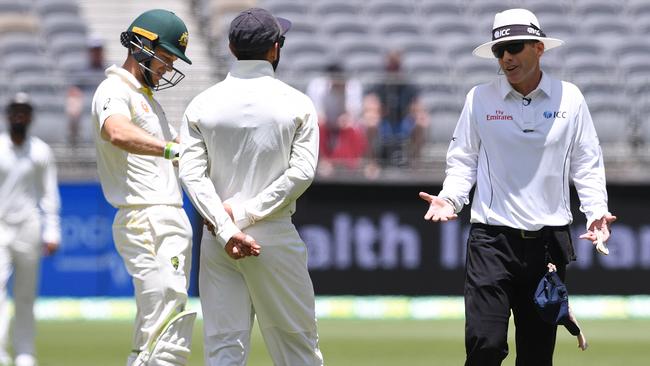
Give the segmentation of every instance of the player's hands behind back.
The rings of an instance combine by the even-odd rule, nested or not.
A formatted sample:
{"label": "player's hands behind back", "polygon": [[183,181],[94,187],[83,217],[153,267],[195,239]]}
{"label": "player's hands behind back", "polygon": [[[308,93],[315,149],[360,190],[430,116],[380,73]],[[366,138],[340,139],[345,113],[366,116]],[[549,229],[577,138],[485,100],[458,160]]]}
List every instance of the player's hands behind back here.
{"label": "player's hands behind back", "polygon": [[242,232],[239,232],[234,235],[229,240],[224,248],[226,252],[231,258],[236,260],[244,258],[248,256],[259,256],[261,248],[257,243],[253,237]]}
{"label": "player's hands behind back", "polygon": [[457,218],[455,211],[451,204],[444,199],[437,196],[434,196],[424,192],[419,193],[420,198],[428,202],[429,203],[429,207],[424,217],[425,220],[430,220],[434,222],[443,221],[453,220]]}

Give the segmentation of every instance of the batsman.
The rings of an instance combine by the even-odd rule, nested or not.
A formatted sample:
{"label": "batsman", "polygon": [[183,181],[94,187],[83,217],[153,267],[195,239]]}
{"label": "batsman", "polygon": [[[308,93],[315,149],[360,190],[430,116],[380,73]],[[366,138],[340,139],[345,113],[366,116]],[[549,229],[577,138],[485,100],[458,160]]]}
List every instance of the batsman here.
{"label": "batsman", "polygon": [[112,228],[115,245],[133,281],[137,309],[131,355],[127,359],[127,366],[153,365],[168,366],[187,365],[193,325],[196,313],[184,311],[187,299],[188,278],[191,262],[191,225],[182,207],[182,197],[174,162],[179,152],[177,133],[167,120],[160,104],[155,100],[153,91],[173,87],[184,78],[184,74],[173,66],[178,58],[191,65],[185,53],[188,41],[188,33],[185,23],[171,11],[157,9],[145,12],[136,18],[126,31],[121,34],[121,44],[129,50],[121,68],[113,64],[106,71],[106,79],[97,87],[92,104],[92,117],[97,154],[98,173],[104,195],[108,202],[118,209]]}

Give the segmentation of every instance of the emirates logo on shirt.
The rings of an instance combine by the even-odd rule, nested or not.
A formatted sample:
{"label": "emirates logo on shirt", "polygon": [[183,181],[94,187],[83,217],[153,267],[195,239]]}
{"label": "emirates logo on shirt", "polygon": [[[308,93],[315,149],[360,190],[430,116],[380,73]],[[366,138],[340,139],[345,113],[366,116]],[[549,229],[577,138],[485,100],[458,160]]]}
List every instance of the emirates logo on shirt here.
{"label": "emirates logo on shirt", "polygon": [[149,113],[150,109],[149,111],[149,106],[143,101],[141,101],[141,105],[143,109],[146,113]]}
{"label": "emirates logo on shirt", "polygon": [[512,115],[506,115],[504,111],[500,110],[496,110],[494,114],[487,114],[486,117],[487,122],[488,121],[501,120],[513,120],[513,119]]}

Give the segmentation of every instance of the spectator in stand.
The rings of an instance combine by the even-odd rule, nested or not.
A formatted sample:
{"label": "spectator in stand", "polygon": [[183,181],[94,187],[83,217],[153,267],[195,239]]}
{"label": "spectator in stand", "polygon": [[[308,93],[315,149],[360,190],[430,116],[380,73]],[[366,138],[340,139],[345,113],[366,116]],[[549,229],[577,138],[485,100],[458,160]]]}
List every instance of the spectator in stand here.
{"label": "spectator in stand", "polygon": [[419,101],[417,87],[410,82],[401,71],[401,53],[397,51],[391,51],[386,54],[385,79],[380,83],[371,88],[364,100],[364,118],[367,128],[367,134],[368,140],[371,145],[371,156],[373,163],[383,166],[395,166],[400,167],[413,166],[419,158],[420,151],[424,141],[424,131],[427,127],[429,122],[428,114]]}
{"label": "spectator in stand", "polygon": [[66,112],[69,122],[68,126],[69,130],[68,140],[71,146],[76,146],[79,142],[82,128],[81,121],[84,115],[84,111],[90,112],[90,104],[93,94],[100,83],[106,78],[105,73],[105,69],[109,66],[105,63],[104,52],[104,40],[97,35],[90,35],[87,41],[87,64],[85,68],[71,72],[70,77],[71,82],[68,90],[66,104]]}
{"label": "spectator in stand", "polygon": [[307,94],[312,100],[319,115],[318,119],[320,132],[319,161],[319,175],[331,175],[335,169],[342,167],[350,169],[356,169],[360,167],[363,156],[366,152],[367,142],[364,129],[358,124],[362,107],[363,95],[363,89],[359,80],[346,78],[342,68],[338,63],[332,63],[326,69],[326,74],[311,81],[307,88]]}

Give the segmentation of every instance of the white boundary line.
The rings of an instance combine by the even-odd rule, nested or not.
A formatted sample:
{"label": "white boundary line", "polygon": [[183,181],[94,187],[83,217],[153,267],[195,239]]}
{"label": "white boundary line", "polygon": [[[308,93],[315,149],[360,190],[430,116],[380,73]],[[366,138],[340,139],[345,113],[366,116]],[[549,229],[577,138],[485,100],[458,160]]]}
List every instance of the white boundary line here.
{"label": "white boundary line", "polygon": [[[424,297],[389,296],[319,296],[316,300],[316,314],[319,319],[464,319],[464,307],[463,298],[459,296],[445,297],[428,296]],[[99,298],[41,298],[37,300],[35,311],[37,319],[42,320],[132,320],[135,315],[135,304],[133,298]],[[636,295],[634,296],[571,296],[570,303],[574,312],[579,319],[591,318],[596,319],[650,318],[650,295]],[[201,307],[198,298],[191,298],[187,308],[197,310],[201,319]]]}

